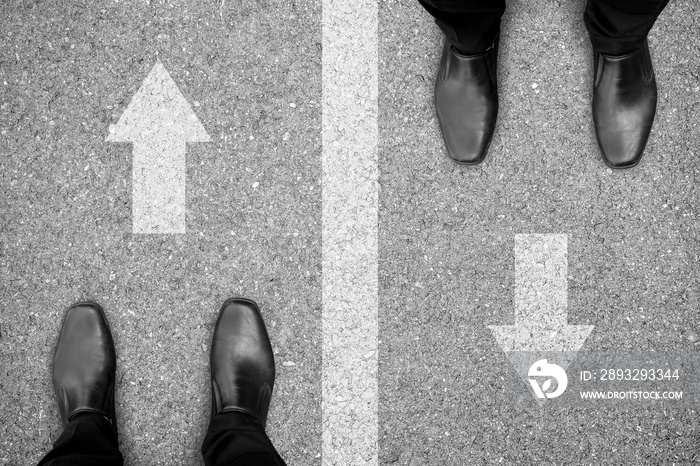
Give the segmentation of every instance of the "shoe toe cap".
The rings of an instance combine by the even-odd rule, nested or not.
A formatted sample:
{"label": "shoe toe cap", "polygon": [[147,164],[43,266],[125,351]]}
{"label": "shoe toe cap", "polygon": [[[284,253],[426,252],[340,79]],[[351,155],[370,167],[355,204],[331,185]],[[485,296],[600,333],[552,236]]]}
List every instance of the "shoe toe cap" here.
{"label": "shoe toe cap", "polygon": [[466,165],[480,163],[486,156],[494,131],[497,114],[497,104],[495,100],[490,101],[482,97],[478,99],[471,99],[477,101],[478,105],[468,100],[461,104],[455,104],[460,101],[456,99],[451,102],[446,102],[442,99],[438,100],[437,111],[441,131],[449,157],[455,162]]}
{"label": "shoe toe cap", "polygon": [[460,164],[467,165],[477,164],[483,161],[486,155],[490,142],[491,136],[482,132],[481,133],[473,131],[465,130],[460,132],[456,131],[452,133],[447,132],[443,132],[443,136],[449,157],[454,161]]}
{"label": "shoe toe cap", "polygon": [[632,131],[598,131],[598,140],[604,160],[609,167],[616,168],[628,168],[637,165],[641,159],[648,137],[650,128],[642,128]]}

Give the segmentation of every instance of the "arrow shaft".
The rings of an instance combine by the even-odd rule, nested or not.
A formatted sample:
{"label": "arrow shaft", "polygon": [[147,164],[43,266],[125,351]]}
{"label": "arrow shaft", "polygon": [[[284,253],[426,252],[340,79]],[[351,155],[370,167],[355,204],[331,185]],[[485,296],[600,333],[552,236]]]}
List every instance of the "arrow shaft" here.
{"label": "arrow shaft", "polygon": [[515,235],[515,295],[514,299],[515,313],[515,325],[497,326],[489,326],[504,352],[533,351],[578,351],[593,329],[591,325],[568,325],[567,320],[567,235]]}
{"label": "arrow shaft", "polygon": [[155,138],[152,140],[133,143],[132,194],[132,217],[133,233],[150,234],[183,234],[186,229],[186,143],[182,141]]}
{"label": "arrow shaft", "polygon": [[516,326],[532,326],[553,328],[566,325],[567,309],[567,235],[552,235],[533,234],[529,235],[515,235],[515,294],[514,298]]}

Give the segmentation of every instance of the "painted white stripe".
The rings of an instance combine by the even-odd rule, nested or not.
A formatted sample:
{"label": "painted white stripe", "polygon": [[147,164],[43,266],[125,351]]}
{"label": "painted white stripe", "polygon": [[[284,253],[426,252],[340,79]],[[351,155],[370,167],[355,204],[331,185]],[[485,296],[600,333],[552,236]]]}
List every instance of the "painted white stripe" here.
{"label": "painted white stripe", "polygon": [[132,233],[155,234],[183,234],[186,230],[186,142],[209,142],[210,137],[163,65],[158,60],[116,125],[111,126],[107,142],[133,142],[132,195]]}
{"label": "painted white stripe", "polygon": [[378,255],[378,8],[376,0],[323,0],[322,23],[323,107],[322,111],[323,141],[323,214],[323,340],[322,419],[323,424],[322,465],[378,465],[377,409]]}

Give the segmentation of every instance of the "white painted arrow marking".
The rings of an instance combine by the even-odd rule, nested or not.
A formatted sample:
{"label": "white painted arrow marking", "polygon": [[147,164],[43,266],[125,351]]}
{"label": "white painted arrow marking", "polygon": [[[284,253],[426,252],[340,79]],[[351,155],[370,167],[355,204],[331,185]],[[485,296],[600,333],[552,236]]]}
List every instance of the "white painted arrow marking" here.
{"label": "white painted arrow marking", "polygon": [[530,234],[515,236],[515,295],[514,299],[515,311],[515,325],[489,326],[502,349],[506,354],[519,351],[539,351],[576,352],[581,348],[595,326],[588,325],[567,325],[567,235],[552,235]]}
{"label": "white painted arrow marking", "polygon": [[133,142],[132,195],[132,225],[133,233],[151,234],[186,233],[186,142],[210,142],[211,138],[163,65],[158,60],[116,125],[110,127],[110,133],[106,140],[110,142]]}

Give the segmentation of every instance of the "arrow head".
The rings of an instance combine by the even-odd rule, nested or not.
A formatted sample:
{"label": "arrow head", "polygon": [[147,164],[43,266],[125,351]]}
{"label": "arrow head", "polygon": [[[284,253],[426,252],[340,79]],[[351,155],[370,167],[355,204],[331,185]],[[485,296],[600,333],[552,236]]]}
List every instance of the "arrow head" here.
{"label": "arrow head", "polygon": [[554,327],[546,326],[523,326],[517,325],[495,326],[487,326],[492,332],[498,343],[506,354],[519,351],[538,352],[546,351],[569,352],[576,352],[581,348],[595,326],[589,325],[562,325]]}
{"label": "arrow head", "polygon": [[115,126],[110,127],[110,133],[106,140],[110,142],[167,141],[199,142],[210,142],[211,138],[163,65],[159,60],[154,66],[122,115]]}

